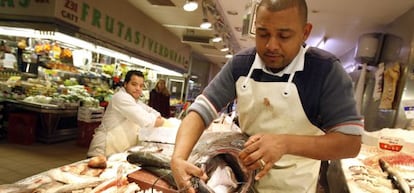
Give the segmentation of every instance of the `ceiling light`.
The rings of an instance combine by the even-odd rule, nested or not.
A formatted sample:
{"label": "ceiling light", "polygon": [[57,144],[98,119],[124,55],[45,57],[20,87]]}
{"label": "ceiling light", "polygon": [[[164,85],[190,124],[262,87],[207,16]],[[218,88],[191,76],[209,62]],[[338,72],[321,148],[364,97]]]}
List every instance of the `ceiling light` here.
{"label": "ceiling light", "polygon": [[208,29],[211,28],[212,24],[205,18],[203,18],[203,22],[200,24],[200,28],[204,29]]}
{"label": "ceiling light", "polygon": [[213,43],[214,42],[216,43],[222,41],[222,37],[218,36],[220,35],[215,35],[215,37],[211,39]]}
{"label": "ceiling light", "polygon": [[229,48],[226,46],[224,46],[224,47],[220,49],[220,51],[225,52],[229,51]]}
{"label": "ceiling light", "polygon": [[189,12],[194,11],[198,8],[198,3],[194,0],[186,0],[186,2],[183,6],[183,8],[184,10]]}
{"label": "ceiling light", "polygon": [[230,52],[226,54],[225,57],[226,58],[232,58],[233,57],[232,52],[231,54]]}

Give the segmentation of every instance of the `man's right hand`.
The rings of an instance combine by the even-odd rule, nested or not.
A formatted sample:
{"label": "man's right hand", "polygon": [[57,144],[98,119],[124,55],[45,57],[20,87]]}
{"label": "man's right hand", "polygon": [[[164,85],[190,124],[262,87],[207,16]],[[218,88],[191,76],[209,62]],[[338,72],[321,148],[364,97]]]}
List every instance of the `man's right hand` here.
{"label": "man's right hand", "polygon": [[173,158],[170,164],[173,176],[177,186],[178,190],[178,192],[195,193],[196,192],[192,185],[191,180],[192,177],[196,177],[201,178],[199,179],[205,181],[209,178],[207,176],[201,168],[197,167],[193,164],[183,159],[177,158]]}

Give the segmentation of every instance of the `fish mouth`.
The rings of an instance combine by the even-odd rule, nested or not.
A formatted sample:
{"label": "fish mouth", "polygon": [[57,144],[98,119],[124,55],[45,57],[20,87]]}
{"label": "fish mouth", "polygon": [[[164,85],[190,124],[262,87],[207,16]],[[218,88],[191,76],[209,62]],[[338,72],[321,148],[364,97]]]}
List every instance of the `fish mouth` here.
{"label": "fish mouth", "polygon": [[215,180],[213,176],[217,172],[217,168],[224,165],[225,167],[230,168],[231,173],[228,178],[234,178],[232,179],[226,179],[220,178],[221,186],[227,186],[227,192],[249,192],[253,183],[253,172],[248,170],[241,163],[238,157],[238,151],[229,151],[229,149],[225,149],[226,153],[222,153],[219,149],[218,151],[219,152],[212,156],[203,163],[197,165],[202,168],[209,178],[205,181],[195,178],[192,179],[193,186],[198,192],[203,193],[214,193],[214,187],[211,187],[211,184],[215,184],[215,182],[211,182],[211,180]]}

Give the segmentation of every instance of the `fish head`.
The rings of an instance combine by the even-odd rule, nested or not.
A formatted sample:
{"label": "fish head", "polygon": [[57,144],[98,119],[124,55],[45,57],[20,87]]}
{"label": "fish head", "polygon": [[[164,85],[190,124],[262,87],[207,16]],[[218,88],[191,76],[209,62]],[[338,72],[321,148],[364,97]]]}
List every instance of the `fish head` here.
{"label": "fish head", "polygon": [[238,156],[242,149],[247,138],[248,137],[239,133],[231,134],[233,133],[222,133],[214,135],[210,134],[202,137],[190,156],[189,161],[203,170],[208,175],[208,180],[204,181],[195,177],[192,180],[192,184],[196,191],[202,193],[235,192],[241,193],[250,192],[254,182],[254,172],[247,169],[242,163]]}

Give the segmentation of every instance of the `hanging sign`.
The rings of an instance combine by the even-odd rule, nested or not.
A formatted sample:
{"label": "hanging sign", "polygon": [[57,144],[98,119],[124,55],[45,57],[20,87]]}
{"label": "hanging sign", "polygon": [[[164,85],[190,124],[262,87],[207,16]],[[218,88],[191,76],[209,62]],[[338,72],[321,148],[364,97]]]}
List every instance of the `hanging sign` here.
{"label": "hanging sign", "polygon": [[5,16],[11,18],[21,19],[25,21],[42,21],[55,18],[70,24],[78,28],[80,33],[96,38],[98,40],[104,40],[116,46],[143,56],[167,63],[181,69],[187,69],[188,67],[191,49],[189,45],[183,44],[180,39],[153,20],[141,12],[128,1],[98,0],[0,0],[0,16]]}

